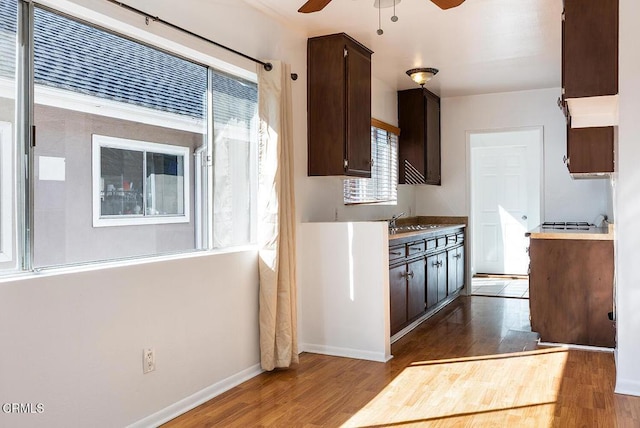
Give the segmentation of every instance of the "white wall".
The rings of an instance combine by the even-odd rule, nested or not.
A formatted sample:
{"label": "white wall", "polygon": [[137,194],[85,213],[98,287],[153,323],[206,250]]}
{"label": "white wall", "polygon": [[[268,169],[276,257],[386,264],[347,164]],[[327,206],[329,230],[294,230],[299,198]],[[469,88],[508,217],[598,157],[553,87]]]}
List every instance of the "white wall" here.
{"label": "white wall", "polygon": [[[0,426],[85,426],[98,427],[126,426],[199,392],[190,404],[207,397],[201,392],[215,393],[258,371],[258,290],[257,251],[250,250],[231,254],[198,256],[132,266],[49,276],[27,275],[24,279],[0,280],[0,396],[3,402],[44,403],[44,413],[37,415],[10,415],[0,412]],[[301,77],[293,86],[294,112],[294,137],[299,147],[306,145],[306,36],[293,33],[241,2],[233,0],[200,3],[200,9],[176,7],[174,2],[136,1],[134,6],[255,57],[280,59],[290,64]],[[62,5],[68,12],[84,14],[83,6],[118,19],[129,25],[125,31],[139,37],[149,31],[193,49],[167,44],[167,48],[204,60],[196,51],[218,56],[234,65],[236,70],[256,70],[253,63],[152,22],[146,27],[143,18],[102,0],[77,0],[73,3],[51,0],[50,4]],[[156,348],[157,371],[142,375],[142,351],[144,347]],[[106,26],[112,25],[111,20],[94,14],[89,18]],[[296,161],[307,155],[296,147]]]}
{"label": "white wall", "polygon": [[640,101],[637,95],[640,91],[640,56],[638,55],[637,42],[640,37],[640,29],[637,24],[637,18],[640,14],[640,3],[636,0],[620,0],[619,90],[620,94],[618,148],[618,175],[615,206],[616,211],[617,303],[617,373],[616,392],[640,395],[640,366],[637,359],[640,354],[640,272],[637,266],[640,255],[640,170]]}
{"label": "white wall", "polygon": [[608,179],[586,180],[572,180],[562,160],[566,152],[566,131],[564,119],[556,104],[560,89],[544,89],[540,90],[447,98],[441,99],[442,182],[442,186],[419,186],[416,191],[416,208],[419,215],[469,215],[469,177],[467,132],[540,126],[544,127],[544,154],[543,220],[570,221],[593,221],[599,213],[608,213]]}
{"label": "white wall", "polygon": [[305,314],[299,329],[301,350],[323,354],[385,362],[390,359],[390,318],[388,258],[388,234],[386,225],[379,222],[332,222],[328,223],[302,223],[299,232],[301,237],[300,264],[302,290],[300,310]]}

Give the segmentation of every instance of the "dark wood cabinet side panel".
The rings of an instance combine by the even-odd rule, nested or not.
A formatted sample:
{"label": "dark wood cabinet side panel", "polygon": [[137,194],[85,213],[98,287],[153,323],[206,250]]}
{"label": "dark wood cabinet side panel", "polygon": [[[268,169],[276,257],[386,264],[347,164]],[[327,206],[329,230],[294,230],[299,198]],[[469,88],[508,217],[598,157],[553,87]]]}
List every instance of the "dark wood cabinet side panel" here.
{"label": "dark wood cabinet side panel", "polygon": [[614,128],[610,126],[608,127],[574,128],[568,128],[567,133],[567,155],[569,159],[569,172],[574,173],[607,172],[614,172]]}
{"label": "dark wood cabinet side panel", "polygon": [[565,91],[564,98],[571,98],[606,95],[613,95],[618,93],[618,0],[564,0],[563,47],[563,82]]}
{"label": "dark wood cabinet side panel", "polygon": [[390,331],[392,336],[403,328],[407,321],[407,283],[404,275],[406,272],[406,265],[402,264],[389,270],[390,280],[389,284],[390,288]]}
{"label": "dark wood cabinet side panel", "polygon": [[440,124],[440,102],[438,98],[427,92],[425,96],[426,108],[426,147],[425,151],[426,177],[426,183],[430,184],[441,185],[441,147]]}
{"label": "dark wood cabinet side panel", "polygon": [[371,58],[369,52],[364,52],[355,46],[347,44],[346,71],[347,80],[346,93],[347,124],[346,133],[346,158],[348,162],[347,175],[366,177],[371,177]]}
{"label": "dark wood cabinet side panel", "polygon": [[346,125],[345,96],[345,68],[343,50],[344,42],[337,38],[321,38],[308,41],[308,148],[308,172],[309,176],[320,175],[343,175],[345,129]]}
{"label": "dark wood cabinet side panel", "polygon": [[615,333],[607,315],[613,305],[613,245],[611,241],[600,241],[553,239],[531,239],[530,246],[531,271],[530,276],[530,310],[532,330],[538,332],[542,341],[548,342],[567,343],[597,346],[613,346],[615,342]]}
{"label": "dark wood cabinet side panel", "polygon": [[[418,88],[417,89],[398,91],[398,125],[401,130],[399,138],[399,180],[400,184],[412,183],[411,179],[407,180],[407,172],[405,169],[405,160],[407,160],[418,172],[424,176],[425,168],[425,161],[424,146],[426,137],[424,124],[425,120],[425,102],[422,89]],[[427,179],[423,176],[423,182]]]}

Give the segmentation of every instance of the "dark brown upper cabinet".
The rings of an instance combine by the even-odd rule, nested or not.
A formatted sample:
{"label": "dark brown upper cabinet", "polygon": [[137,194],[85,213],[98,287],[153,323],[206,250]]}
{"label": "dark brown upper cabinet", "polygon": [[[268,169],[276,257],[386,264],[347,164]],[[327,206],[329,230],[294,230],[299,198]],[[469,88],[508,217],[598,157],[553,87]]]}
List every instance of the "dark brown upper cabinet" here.
{"label": "dark brown upper cabinet", "polygon": [[614,172],[614,129],[611,125],[607,127],[567,128],[567,158],[566,162],[570,173],[575,177],[588,176],[599,174],[605,175]]}
{"label": "dark brown upper cabinet", "polygon": [[611,95],[618,94],[618,0],[564,0],[564,7],[562,29],[562,85],[564,90],[563,99]]}
{"label": "dark brown upper cabinet", "polygon": [[362,177],[371,177],[371,56],[373,52],[346,34],[341,33],[308,39],[307,53],[308,69],[308,176],[328,176],[332,175]]}
{"label": "dark brown upper cabinet", "polygon": [[440,120],[440,98],[423,87],[409,90],[398,91],[398,117],[399,127],[402,131],[399,137],[399,184],[428,184],[441,185]]}

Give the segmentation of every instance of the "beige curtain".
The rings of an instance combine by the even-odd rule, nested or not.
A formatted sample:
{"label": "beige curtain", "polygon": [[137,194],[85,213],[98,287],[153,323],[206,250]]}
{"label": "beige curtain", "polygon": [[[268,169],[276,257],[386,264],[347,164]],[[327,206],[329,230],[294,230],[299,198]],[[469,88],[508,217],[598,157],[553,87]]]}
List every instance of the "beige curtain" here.
{"label": "beige curtain", "polygon": [[287,368],[298,362],[296,312],[295,208],[293,180],[293,150],[291,112],[291,87],[289,66],[272,60],[273,69],[267,72],[260,65],[258,75],[259,105],[259,173],[258,196],[258,237],[260,246],[259,259],[260,288],[259,303],[261,365],[263,369]]}

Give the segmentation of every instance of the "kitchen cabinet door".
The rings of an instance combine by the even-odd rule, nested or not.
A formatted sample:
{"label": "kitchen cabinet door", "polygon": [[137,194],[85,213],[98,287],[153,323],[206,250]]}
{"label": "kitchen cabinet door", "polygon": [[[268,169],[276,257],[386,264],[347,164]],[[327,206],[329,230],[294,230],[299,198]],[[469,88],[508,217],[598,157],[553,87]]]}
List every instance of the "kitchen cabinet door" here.
{"label": "kitchen cabinet door", "polygon": [[447,267],[448,265],[447,260],[447,256],[446,251],[437,255],[439,265],[437,273],[438,281],[437,291],[438,301],[439,302],[443,301],[447,296]]}
{"label": "kitchen cabinet door", "polygon": [[408,300],[408,320],[414,319],[426,312],[426,294],[425,261],[424,257],[407,264]]}
{"label": "kitchen cabinet door", "polygon": [[390,288],[390,330],[392,335],[401,330],[407,323],[407,292],[406,269],[406,264],[403,264],[389,269],[390,280],[389,284]]}
{"label": "kitchen cabinet door", "polygon": [[457,273],[456,277],[457,279],[455,291],[457,291],[464,288],[465,282],[465,275],[466,271],[465,266],[465,254],[464,245],[457,248],[456,265]]}
{"label": "kitchen cabinet door", "polygon": [[464,265],[464,247],[460,246],[458,247],[447,251],[447,288],[448,296],[463,288],[464,284],[464,276],[465,272]]}
{"label": "kitchen cabinet door", "polygon": [[425,89],[417,88],[409,90],[398,91],[398,119],[401,132],[399,138],[399,184],[428,184],[441,185],[440,130],[440,99],[434,94]]}
{"label": "kitchen cabinet door", "polygon": [[614,95],[618,93],[618,0],[564,0],[564,6],[562,30],[562,80],[565,99],[597,96]]}
{"label": "kitchen cabinet door", "polygon": [[427,309],[435,307],[439,301],[438,293],[439,288],[438,284],[440,276],[439,271],[440,271],[439,258],[439,254],[435,254],[427,257],[426,270],[426,293]]}
{"label": "kitchen cabinet door", "polygon": [[567,166],[571,174],[597,173],[609,173],[614,172],[614,130],[612,126],[607,127],[573,128],[567,127]]}
{"label": "kitchen cabinet door", "polygon": [[308,38],[307,62],[308,82],[308,103],[307,107],[308,119],[308,176],[326,176],[330,175],[364,177],[371,177],[371,58],[372,52],[364,46],[344,33]]}

